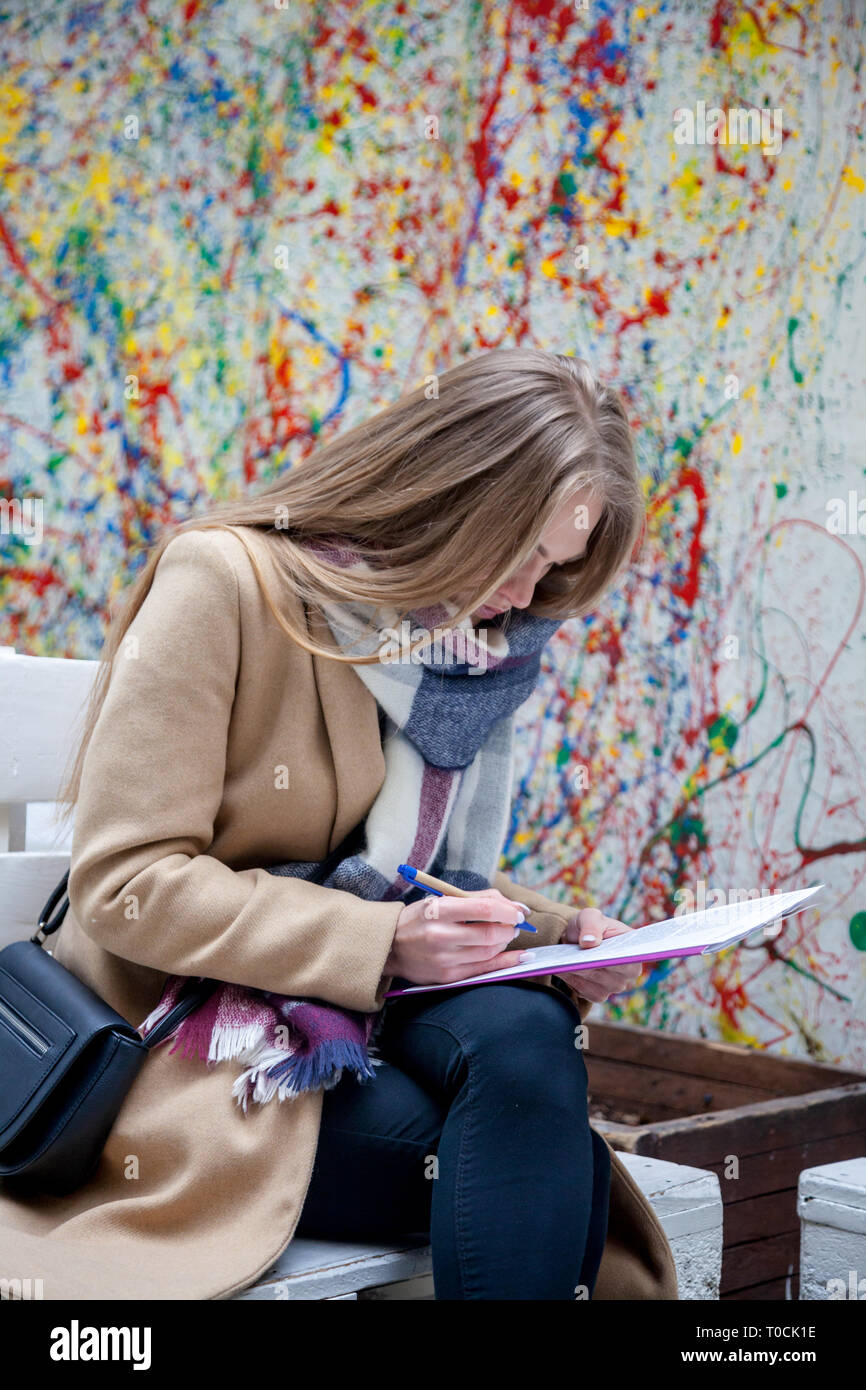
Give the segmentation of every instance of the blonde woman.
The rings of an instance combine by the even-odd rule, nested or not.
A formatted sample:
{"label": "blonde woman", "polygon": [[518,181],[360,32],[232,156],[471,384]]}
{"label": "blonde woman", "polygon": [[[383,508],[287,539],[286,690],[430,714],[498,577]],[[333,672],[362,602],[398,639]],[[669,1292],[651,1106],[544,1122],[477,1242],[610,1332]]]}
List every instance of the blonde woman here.
{"label": "blonde woman", "polygon": [[[514,713],[536,684],[543,646],[562,621],[591,612],[628,563],[643,527],[643,499],[623,403],[577,358],[524,348],[489,352],[441,374],[435,395],[421,387],[316,451],[256,496],[194,517],[156,545],[110,632],[65,802],[76,807],[67,913],[55,956],[147,1036],[191,976],[216,980],[215,994],[148,1055],[90,1178],[74,1191],[42,1202],[6,1191],[0,1200],[3,1263],[41,1271],[45,1297],[227,1298],[265,1273],[296,1234],[372,1241],[417,1236],[431,1240],[436,1299],[676,1298],[672,1253],[650,1205],[589,1120],[580,1024],[588,1008],[635,983],[636,966],[460,987],[460,980],[514,963],[523,948],[567,940],[585,945],[629,928],[595,910],[554,902],[497,871],[509,820]],[[398,872],[408,862],[469,893],[431,900]],[[389,992],[413,983],[457,986],[413,995]]]}

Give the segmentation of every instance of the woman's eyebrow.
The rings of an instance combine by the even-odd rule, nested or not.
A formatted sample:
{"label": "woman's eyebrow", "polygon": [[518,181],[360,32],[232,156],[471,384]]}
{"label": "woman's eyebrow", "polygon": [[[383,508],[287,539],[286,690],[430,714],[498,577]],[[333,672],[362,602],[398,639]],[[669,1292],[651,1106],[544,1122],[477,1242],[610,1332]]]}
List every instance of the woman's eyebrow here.
{"label": "woman's eyebrow", "polygon": [[[548,560],[552,560],[552,558],[542,545],[539,544],[536,549],[541,553],[542,557]],[[572,557],[568,560],[553,563],[562,564],[571,563],[578,559],[583,558],[585,550],[578,555]]]}

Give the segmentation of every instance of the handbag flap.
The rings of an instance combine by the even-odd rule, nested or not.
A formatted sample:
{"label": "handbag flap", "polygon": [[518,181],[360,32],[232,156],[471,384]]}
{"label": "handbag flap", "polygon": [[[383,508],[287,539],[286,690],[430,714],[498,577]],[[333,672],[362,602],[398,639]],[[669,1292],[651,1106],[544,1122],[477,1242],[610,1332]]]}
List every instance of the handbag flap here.
{"label": "handbag flap", "polygon": [[0,1090],[0,1148],[12,1142],[98,1033],[114,1030],[145,1045],[136,1029],[93,991],[33,941],[19,941],[0,951],[0,1075],[4,1081]]}

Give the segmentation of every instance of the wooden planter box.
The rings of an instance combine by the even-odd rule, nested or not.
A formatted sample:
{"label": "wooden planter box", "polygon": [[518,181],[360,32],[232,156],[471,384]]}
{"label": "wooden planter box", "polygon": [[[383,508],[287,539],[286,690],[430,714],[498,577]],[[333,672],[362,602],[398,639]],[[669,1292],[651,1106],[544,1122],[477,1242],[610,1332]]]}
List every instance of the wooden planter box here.
{"label": "wooden planter box", "polygon": [[[724,1244],[720,1299],[798,1299],[800,1230],[796,1207],[798,1177],[805,1167],[866,1155],[866,1072],[774,1056],[748,1047],[668,1035],[653,1029],[589,1020],[586,1059],[589,1081],[591,1122],[614,1149],[709,1169],[718,1174],[724,1206]],[[739,1159],[739,1177],[725,1176],[734,1169],[730,1158]]]}

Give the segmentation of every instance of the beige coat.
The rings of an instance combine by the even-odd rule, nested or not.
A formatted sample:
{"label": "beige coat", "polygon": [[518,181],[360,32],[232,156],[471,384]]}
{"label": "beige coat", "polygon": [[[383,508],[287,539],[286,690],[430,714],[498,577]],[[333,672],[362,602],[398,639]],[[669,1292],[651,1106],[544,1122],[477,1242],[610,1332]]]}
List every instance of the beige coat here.
{"label": "beige coat", "polygon": [[[360,1012],[379,1009],[391,980],[382,974],[401,907],[266,872],[264,865],[288,860],[319,861],[366,815],[385,777],[376,702],[350,666],[313,657],[284,635],[265,604],[244,547],[230,531],[185,532],[172,540],[158,565],[152,589],[126,635],[90,746],[75,818],[69,887],[71,907],[54,944],[55,956],[136,1026],[155,1006],[168,973],[211,977],[292,995],[316,996]],[[0,1277],[42,1278],[45,1298],[223,1299],[257,1281],[290,1241],[303,1206],[316,1152],[323,1093],[250,1107],[245,1117],[230,1093],[238,1064],[183,1059],[166,1044],[147,1058],[119,1114],[93,1179],[69,1196],[22,1200],[0,1195]],[[677,1298],[671,1250],[654,1212],[614,1152],[609,1228],[595,1298]],[[568,909],[498,874],[493,886],[529,905],[539,936],[521,933],[513,947],[556,942]],[[247,531],[267,566],[274,538]],[[271,569],[274,591],[302,611],[277,570]],[[309,630],[334,645],[320,612]]]}

